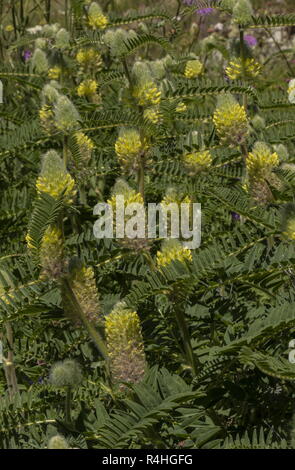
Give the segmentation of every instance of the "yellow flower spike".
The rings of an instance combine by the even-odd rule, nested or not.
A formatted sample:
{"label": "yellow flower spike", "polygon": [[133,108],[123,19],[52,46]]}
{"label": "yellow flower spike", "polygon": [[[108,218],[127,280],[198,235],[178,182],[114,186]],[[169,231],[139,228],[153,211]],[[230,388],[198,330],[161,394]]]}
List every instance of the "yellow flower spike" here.
{"label": "yellow flower spike", "polygon": [[115,151],[122,166],[131,167],[136,163],[137,158],[140,153],[148,148],[146,139],[142,139],[138,131],[134,129],[125,129],[121,131],[121,132],[115,144]]}
{"label": "yellow flower spike", "polygon": [[98,84],[96,80],[87,79],[80,83],[80,84],[77,89],[77,92],[78,96],[82,97],[83,96],[87,96],[87,97],[95,95],[98,87]]}
{"label": "yellow flower spike", "polygon": [[100,317],[101,311],[98,291],[96,285],[94,273],[93,269],[90,267],[83,267],[74,271],[72,278],[72,287],[75,295],[87,319],[93,324],[98,324],[100,321]]}
{"label": "yellow flower spike", "polygon": [[232,80],[238,79],[243,77],[243,76],[245,72],[246,77],[250,78],[254,78],[258,76],[260,73],[262,68],[260,64],[253,59],[249,58],[245,60],[244,71],[243,70],[242,58],[237,58],[229,63],[228,67],[226,69],[226,73],[228,77]]}
{"label": "yellow flower spike", "polygon": [[192,261],[192,255],[190,250],[182,245],[178,240],[174,239],[169,239],[171,240],[166,240],[163,244],[161,251],[157,251],[157,265],[160,267],[169,265],[173,261],[177,260],[183,263]]}
{"label": "yellow flower spike", "polygon": [[230,95],[225,94],[222,98],[214,113],[213,119],[218,135],[220,138],[221,142],[229,145],[236,146],[243,143],[249,133],[249,127],[248,120],[245,108],[236,102],[234,98]]}
{"label": "yellow flower spike", "polygon": [[187,110],[187,106],[184,102],[180,102],[176,107],[175,111],[179,113],[185,112]]}
{"label": "yellow flower spike", "polygon": [[127,308],[124,303],[118,303],[111,313],[106,317],[105,326],[107,347],[109,354],[111,375],[114,383],[126,382],[127,383],[139,383],[143,378],[146,368],[146,362],[142,335],[139,318],[136,312]]}
{"label": "yellow flower spike", "polygon": [[144,118],[150,121],[155,124],[161,122],[162,118],[162,116],[160,110],[156,108],[149,108],[144,111]]}
{"label": "yellow flower spike", "polygon": [[195,78],[201,74],[203,70],[203,64],[197,59],[195,60],[189,60],[186,64],[184,74],[186,78]]}
{"label": "yellow flower spike", "polygon": [[197,173],[210,167],[212,163],[212,158],[211,154],[208,150],[204,150],[202,151],[194,152],[185,154],[183,157],[183,161],[185,166],[191,171],[195,173]]}
{"label": "yellow flower spike", "polygon": [[108,18],[104,15],[100,6],[95,2],[92,2],[90,6],[88,12],[88,24],[94,29],[105,29],[108,23]]}
{"label": "yellow flower spike", "polygon": [[80,66],[87,66],[92,65],[98,67],[102,64],[102,61],[101,54],[93,48],[90,48],[86,49],[79,49],[76,55],[76,60]]}
{"label": "yellow flower spike", "polygon": [[44,234],[41,242],[40,253],[40,260],[43,270],[43,272],[47,277],[55,279],[59,278],[62,274],[64,269],[63,250],[63,239],[61,230],[58,228],[49,226],[46,230]]}
{"label": "yellow flower spike", "polygon": [[295,218],[292,218],[287,222],[285,230],[283,233],[287,238],[291,240],[295,240]]}
{"label": "yellow flower spike", "polygon": [[271,151],[268,145],[263,142],[256,142],[252,151],[253,152],[249,152],[246,163],[248,171],[250,176],[254,176],[256,178],[270,172],[274,167],[279,165],[279,157],[277,153]]}
{"label": "yellow flower spike", "polygon": [[40,194],[42,192],[48,194],[55,199],[57,199],[63,195],[65,204],[72,204],[76,193],[75,182],[69,173],[65,169],[62,161],[57,152],[51,150],[44,155],[41,173],[37,180],[36,185],[37,190]]}
{"label": "yellow flower spike", "polygon": [[60,67],[56,66],[57,67],[50,68],[48,71],[48,78],[55,80],[59,79],[60,76],[62,71]]}
{"label": "yellow flower spike", "polygon": [[148,81],[143,83],[136,87],[134,92],[134,96],[137,100],[139,105],[142,106],[158,105],[160,103],[161,99],[161,92],[153,81]]}

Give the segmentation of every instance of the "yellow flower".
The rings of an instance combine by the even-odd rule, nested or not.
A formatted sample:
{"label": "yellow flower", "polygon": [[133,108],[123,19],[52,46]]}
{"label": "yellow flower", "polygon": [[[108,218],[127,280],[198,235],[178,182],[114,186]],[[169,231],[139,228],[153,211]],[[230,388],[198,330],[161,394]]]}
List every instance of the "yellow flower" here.
{"label": "yellow flower", "polygon": [[202,171],[202,170],[210,167],[212,163],[212,157],[209,151],[207,150],[203,150],[203,151],[188,153],[183,156],[184,165],[189,169],[192,171],[197,172]]}
{"label": "yellow flower", "polygon": [[10,24],[6,26],[5,29],[6,32],[11,32],[15,29],[14,28],[12,24]]}
{"label": "yellow flower", "polygon": [[81,269],[75,270],[72,279],[72,287],[75,295],[86,317],[91,323],[95,324],[99,323],[101,310],[100,306],[98,290],[97,290],[94,273],[92,267],[82,267]]}
{"label": "yellow flower", "polygon": [[144,118],[145,118],[155,124],[159,123],[161,121],[162,117],[160,110],[156,108],[149,108],[144,111]]}
{"label": "yellow flower", "polygon": [[271,171],[273,167],[278,166],[279,162],[279,158],[277,153],[271,151],[267,144],[263,142],[256,142],[256,143],[252,151],[253,152],[249,152],[246,163],[249,174],[255,177],[255,178],[259,177],[263,173]]}
{"label": "yellow flower", "polygon": [[88,22],[90,26],[94,29],[105,29],[108,23],[108,19],[103,13],[101,8],[97,3],[93,2],[90,6],[88,12]]}
{"label": "yellow flower", "polygon": [[83,96],[92,96],[96,94],[97,89],[98,85],[97,81],[89,79],[82,82],[81,82],[77,89],[78,96],[82,97]]}
{"label": "yellow flower", "polygon": [[142,379],[144,375],[146,367],[146,362],[142,335],[139,318],[136,312],[129,309],[122,303],[118,303],[111,313],[106,317],[105,326],[107,347],[110,360],[110,366],[112,378],[115,383],[123,382],[132,383],[139,383]]}
{"label": "yellow flower", "polygon": [[157,87],[155,83],[151,81],[148,81],[143,83],[137,87],[136,88],[134,92],[134,96],[137,100],[139,105],[142,106],[156,105],[160,103],[161,99],[161,92]]}
{"label": "yellow flower", "polygon": [[80,131],[75,133],[76,140],[79,146],[88,150],[91,151],[95,146],[92,140],[82,132]]}
{"label": "yellow flower", "polygon": [[295,218],[292,218],[287,222],[285,231],[283,233],[288,239],[295,240]]}
{"label": "yellow flower", "polygon": [[44,234],[41,242],[40,253],[40,259],[43,271],[48,277],[54,279],[60,277],[63,271],[64,266],[63,259],[63,239],[61,230],[58,228],[49,226],[46,230]]}
{"label": "yellow flower", "polygon": [[138,131],[134,129],[127,129],[122,131],[117,140],[115,144],[115,150],[119,160],[122,165],[132,166],[136,163],[136,159],[141,152],[147,149],[147,144],[146,139],[142,140]]}
{"label": "yellow flower", "polygon": [[102,61],[101,59],[101,55],[99,52],[92,48],[87,48],[89,49],[79,49],[77,53],[76,58],[77,62],[82,66],[93,65],[97,66],[97,67],[101,65]]}
{"label": "yellow flower", "polygon": [[185,103],[184,102],[180,102],[177,106],[175,110],[176,112],[181,113],[186,111],[187,109],[187,107]]}
{"label": "yellow flower", "polygon": [[177,260],[183,263],[192,261],[192,257],[191,250],[183,246],[179,241],[175,239],[171,239],[164,242],[161,251],[157,251],[157,266],[166,266],[173,261]]}
{"label": "yellow flower", "polygon": [[55,80],[59,78],[61,74],[62,71],[60,67],[56,66],[54,67],[49,69],[48,72],[48,78]]}
{"label": "yellow flower", "polygon": [[221,103],[217,108],[214,114],[213,119],[218,134],[222,142],[231,145],[238,145],[244,142],[245,139],[249,132],[248,119],[244,106],[239,105],[231,96],[225,96]]}
{"label": "yellow flower", "polygon": [[202,73],[203,69],[203,65],[200,61],[196,59],[197,60],[189,60],[186,64],[184,74],[186,78],[194,78],[198,76]]}
{"label": "yellow flower", "polygon": [[65,203],[71,204],[76,193],[75,186],[75,182],[71,176],[66,170],[60,157],[57,152],[50,150],[44,155],[41,173],[36,182],[37,191],[49,194],[51,196],[55,199],[57,199],[63,195]]}
{"label": "yellow flower", "polygon": [[244,69],[243,71],[243,63],[241,57],[230,62],[227,68],[226,69],[226,73],[229,78],[233,80],[240,78],[242,78],[244,74],[249,78],[254,78],[260,74],[261,70],[261,65],[253,59],[249,58],[245,60]]}

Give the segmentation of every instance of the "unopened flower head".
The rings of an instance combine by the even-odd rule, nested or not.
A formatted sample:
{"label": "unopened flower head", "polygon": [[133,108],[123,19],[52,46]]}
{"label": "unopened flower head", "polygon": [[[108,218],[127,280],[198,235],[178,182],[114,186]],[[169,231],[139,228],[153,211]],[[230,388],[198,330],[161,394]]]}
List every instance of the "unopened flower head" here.
{"label": "unopened flower head", "polygon": [[247,160],[247,167],[249,174],[254,176],[255,178],[259,178],[260,176],[264,176],[271,171],[274,167],[279,165],[279,158],[277,152],[272,152],[270,148],[266,143],[262,142],[256,142],[251,153],[250,151]]}
{"label": "unopened flower head", "polygon": [[191,250],[183,246],[179,240],[173,239],[165,240],[162,245],[161,250],[157,252],[157,265],[160,267],[169,265],[173,261],[178,261],[184,263],[191,262],[192,260]]}
{"label": "unopened flower head", "polygon": [[41,95],[43,103],[52,104],[56,102],[60,95],[57,87],[58,83],[53,81],[51,81],[51,82],[45,85],[42,90]]}
{"label": "unopened flower head", "polygon": [[46,54],[42,49],[36,48],[33,54],[31,64],[32,62],[32,69],[38,73],[42,74],[47,72],[49,68],[49,65]]}
{"label": "unopened flower head", "polygon": [[56,37],[56,39],[55,46],[59,49],[63,50],[69,48],[70,44],[70,33],[66,30],[63,28],[62,28],[57,32]]}
{"label": "unopened flower head", "polygon": [[137,37],[137,33],[133,30],[128,31],[122,28],[118,28],[115,30],[109,30],[104,34],[103,39],[104,43],[110,48],[111,55],[115,57],[119,57],[124,54],[127,50],[126,46],[127,42],[131,39],[135,39]]}
{"label": "unopened flower head", "polygon": [[110,367],[112,378],[114,383],[139,383],[143,379],[146,368],[146,361],[139,317],[136,312],[126,307],[124,303],[118,303],[111,313],[106,317],[105,326],[107,346],[110,360]]}
{"label": "unopened flower head", "polygon": [[90,26],[94,29],[105,29],[108,23],[108,18],[104,15],[102,10],[100,6],[95,2],[92,2],[88,10],[88,20],[89,26]]}
{"label": "unopened flower head", "polygon": [[220,7],[222,9],[228,12],[232,12],[234,5],[235,7],[236,1],[237,0],[221,0]]}
{"label": "unopened flower head", "polygon": [[266,123],[265,124],[265,119],[261,116],[257,114],[253,117],[251,123],[255,130],[260,131],[264,129],[265,129]]}
{"label": "unopened flower head", "polygon": [[197,59],[193,59],[195,60],[189,60],[186,64],[184,74],[186,78],[195,78],[199,76],[202,73],[203,69],[203,64]]}
{"label": "unopened flower head", "polygon": [[281,144],[276,144],[278,145],[273,145],[274,150],[278,155],[281,162],[288,160],[289,156],[289,153],[288,149],[285,145]]}
{"label": "unopened flower head", "polygon": [[232,11],[233,15],[233,22],[240,25],[244,27],[249,25],[251,22],[253,13],[253,9],[251,4],[249,0],[238,0],[234,6]]}
{"label": "unopened flower head", "polygon": [[48,443],[48,449],[69,449],[69,445],[65,438],[64,437],[60,435],[52,436]]}
{"label": "unopened flower head", "polygon": [[58,99],[54,107],[55,124],[58,130],[59,130],[66,134],[76,130],[79,126],[78,122],[80,118],[79,114],[77,110],[73,104],[66,96],[62,95]]}
{"label": "unopened flower head", "polygon": [[244,107],[237,103],[235,99],[230,94],[225,94],[219,97],[218,103],[213,117],[213,121],[216,127],[217,133],[223,143],[234,146],[239,145],[244,142],[249,132],[248,118]]}
{"label": "unopened flower head", "polygon": [[64,202],[70,205],[73,201],[76,193],[75,186],[75,182],[66,170],[60,157],[56,151],[50,150],[44,155],[42,164],[41,173],[37,181],[36,185],[38,192],[47,193],[55,199],[57,199],[63,195]]}
{"label": "unopened flower head", "polygon": [[261,70],[261,65],[253,59],[248,58],[244,60],[244,64],[242,58],[233,59],[229,64],[226,69],[226,73],[228,77],[232,80],[240,79],[244,77],[249,78],[255,78],[260,74]]}
{"label": "unopened flower head", "polygon": [[57,363],[52,366],[50,373],[49,379],[51,384],[57,387],[75,387],[79,385],[82,381],[82,372],[80,366],[75,360],[67,359]]}

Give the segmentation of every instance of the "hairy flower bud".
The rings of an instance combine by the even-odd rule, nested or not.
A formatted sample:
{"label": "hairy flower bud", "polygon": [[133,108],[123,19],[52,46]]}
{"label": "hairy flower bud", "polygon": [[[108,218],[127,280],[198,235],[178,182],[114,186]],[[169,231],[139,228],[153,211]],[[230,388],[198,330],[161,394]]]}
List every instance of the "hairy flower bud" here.
{"label": "hairy flower bud", "polygon": [[32,69],[36,72],[41,74],[44,73],[48,72],[49,66],[49,64],[46,55],[44,51],[38,48],[35,50],[31,60],[32,60]]}
{"label": "hairy flower bud", "polygon": [[112,378],[115,384],[123,382],[130,383],[139,383],[143,378],[146,367],[146,362],[139,318],[137,313],[127,308],[123,303],[118,303],[111,313],[106,317],[105,324],[106,338],[110,361],[110,367]]}
{"label": "hairy flower bud", "polygon": [[264,118],[257,114],[253,117],[251,123],[255,130],[260,131],[264,129],[265,129],[266,123]]}
{"label": "hairy flower bud", "polygon": [[80,366],[75,360],[68,359],[55,363],[52,367],[50,372],[49,379],[51,384],[57,387],[74,387],[79,385],[82,381],[82,372]]}
{"label": "hairy flower bud", "polygon": [[238,0],[234,6],[232,11],[233,15],[233,22],[240,25],[244,27],[249,25],[251,23],[253,12],[252,6],[249,0]]}
{"label": "hairy flower bud", "polygon": [[55,124],[57,128],[64,133],[70,133],[78,128],[78,121],[80,118],[79,114],[77,110],[73,104],[67,97],[62,95],[58,99],[54,107],[54,112]]}
{"label": "hairy flower bud", "polygon": [[69,447],[68,443],[64,437],[60,435],[56,435],[51,438],[48,443],[48,449],[69,449]]}
{"label": "hairy flower bud", "polygon": [[69,48],[70,44],[70,34],[66,29],[62,28],[57,32],[56,37],[56,39],[55,46],[59,49],[63,50]]}

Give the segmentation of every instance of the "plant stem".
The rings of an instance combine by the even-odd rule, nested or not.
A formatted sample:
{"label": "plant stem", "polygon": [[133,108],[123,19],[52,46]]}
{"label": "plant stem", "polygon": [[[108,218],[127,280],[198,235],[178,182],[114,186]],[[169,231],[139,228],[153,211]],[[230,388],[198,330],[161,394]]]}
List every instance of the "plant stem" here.
{"label": "plant stem", "polygon": [[93,325],[89,322],[81,308],[79,303],[71,287],[70,283],[68,279],[64,278],[62,281],[62,285],[65,290],[65,293],[70,304],[74,311],[78,316],[84,325],[90,336],[94,342],[97,348],[106,361],[108,358],[108,354],[106,346],[104,342],[99,333]]}
{"label": "plant stem", "polygon": [[66,391],[65,406],[65,419],[68,424],[69,424],[72,422],[71,417],[71,399],[72,393],[71,386],[67,386],[69,387],[66,387]]}
{"label": "plant stem", "polygon": [[138,180],[138,190],[144,201],[145,193],[144,174],[145,161],[144,154],[145,153],[142,153],[139,158]]}
{"label": "plant stem", "polygon": [[179,327],[181,336],[182,336],[183,344],[185,349],[187,360],[190,365],[192,369],[193,376],[195,376],[197,372],[197,368],[195,355],[194,355],[191,343],[189,331],[187,325],[182,307],[180,306],[182,305],[176,305],[175,310],[176,319]]}
{"label": "plant stem", "polygon": [[[245,58],[245,50],[244,35],[244,31],[240,25],[240,50],[242,65],[242,75],[244,82],[246,79]],[[245,93],[243,96],[243,105],[246,111],[247,111],[247,96]]]}
{"label": "plant stem", "polygon": [[10,399],[19,391],[16,377],[15,368],[13,361],[13,331],[10,323],[6,322],[6,335],[8,346],[8,353],[7,358],[4,362],[5,374],[7,382],[9,393]]}

